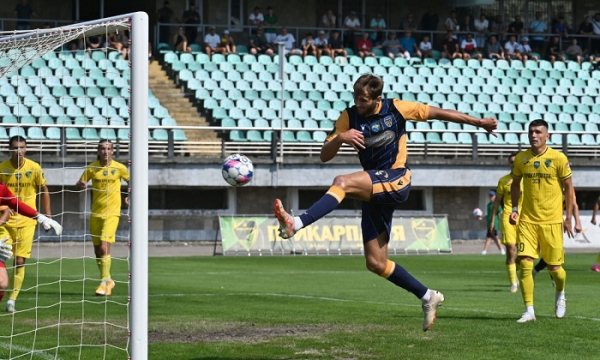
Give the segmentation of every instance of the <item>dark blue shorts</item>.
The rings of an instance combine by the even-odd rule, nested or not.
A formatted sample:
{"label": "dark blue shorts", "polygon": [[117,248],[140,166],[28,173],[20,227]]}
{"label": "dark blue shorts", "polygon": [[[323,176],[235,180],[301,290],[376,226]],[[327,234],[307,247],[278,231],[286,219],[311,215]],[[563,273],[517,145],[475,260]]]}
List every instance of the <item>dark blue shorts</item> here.
{"label": "dark blue shorts", "polygon": [[367,171],[371,179],[373,186],[373,192],[371,201],[362,203],[362,218],[361,225],[364,243],[374,239],[380,234],[385,231],[388,235],[388,240],[390,235],[393,213],[396,206],[406,201],[409,195],[411,182],[411,174],[410,169],[404,168],[399,169],[377,170],[371,170]]}

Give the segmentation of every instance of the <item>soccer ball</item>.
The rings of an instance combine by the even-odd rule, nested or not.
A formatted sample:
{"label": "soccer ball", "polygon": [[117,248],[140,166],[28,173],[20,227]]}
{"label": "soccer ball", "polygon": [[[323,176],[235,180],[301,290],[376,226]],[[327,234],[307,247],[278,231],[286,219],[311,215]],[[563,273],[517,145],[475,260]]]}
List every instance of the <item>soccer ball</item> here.
{"label": "soccer ball", "polygon": [[473,216],[477,218],[482,216],[483,214],[482,210],[479,208],[475,208],[472,213],[473,213]]}
{"label": "soccer ball", "polygon": [[225,159],[222,164],[222,175],[226,182],[231,185],[237,187],[246,185],[252,180],[253,174],[253,165],[251,160],[246,156],[242,154],[232,154]]}

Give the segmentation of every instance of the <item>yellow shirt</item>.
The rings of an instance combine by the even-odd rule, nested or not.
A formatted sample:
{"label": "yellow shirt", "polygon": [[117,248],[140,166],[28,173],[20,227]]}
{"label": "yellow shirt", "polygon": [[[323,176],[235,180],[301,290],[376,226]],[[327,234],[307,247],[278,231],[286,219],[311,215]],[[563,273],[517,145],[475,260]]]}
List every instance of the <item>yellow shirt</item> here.
{"label": "yellow shirt", "polygon": [[[513,179],[511,174],[508,174],[499,179],[497,188],[496,192],[498,196],[502,196],[502,201],[503,212],[502,217],[504,221],[508,221],[510,217],[512,210],[511,186],[512,186]],[[519,201],[519,213],[522,206],[523,196],[521,195]],[[521,182],[521,193],[523,192],[523,182]]]}
{"label": "yellow shirt", "polygon": [[[17,169],[13,165],[9,158],[0,164],[0,179],[17,198],[37,211],[37,196],[40,187],[46,185],[44,174],[39,164],[25,157],[23,166]],[[6,224],[7,227],[22,227],[36,225],[36,221],[15,212]]]}
{"label": "yellow shirt", "polygon": [[122,164],[113,160],[106,166],[102,166],[99,160],[97,160],[88,165],[82,175],[80,180],[86,183],[92,179],[92,191],[93,197],[91,217],[103,218],[105,219],[111,216],[120,216],[121,206],[121,178],[129,183],[129,176],[128,169]]}
{"label": "yellow shirt", "polygon": [[520,153],[516,156],[512,174],[515,179],[522,178],[523,189],[522,194],[523,199],[520,220],[532,223],[541,224],[563,223],[562,189],[563,187],[562,182],[572,176],[570,166],[567,158],[564,154],[548,147],[541,155],[534,155],[530,149]]}

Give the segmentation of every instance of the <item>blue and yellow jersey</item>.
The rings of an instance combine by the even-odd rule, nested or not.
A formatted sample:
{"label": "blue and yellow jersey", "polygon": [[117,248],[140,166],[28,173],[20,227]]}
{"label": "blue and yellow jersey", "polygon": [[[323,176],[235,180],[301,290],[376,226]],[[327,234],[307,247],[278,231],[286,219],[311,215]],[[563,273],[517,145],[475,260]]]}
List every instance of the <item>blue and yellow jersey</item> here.
{"label": "blue and yellow jersey", "polygon": [[[499,179],[497,188],[496,190],[497,196],[502,196],[502,202],[501,206],[504,210],[502,213],[502,220],[508,221],[510,217],[512,210],[513,204],[512,206],[511,189],[513,179],[511,174],[508,174]],[[523,196],[520,195],[518,209],[519,207],[519,213],[522,206]],[[520,186],[521,190],[521,194],[523,191],[523,184],[522,180]],[[500,211],[498,209],[498,214]]]}
{"label": "blue and yellow jersey", "polygon": [[366,117],[358,114],[355,106],[345,109],[337,120],[334,128],[329,134],[326,141],[330,141],[341,133],[353,129],[361,131],[365,140],[365,149],[359,152],[359,158],[364,170],[380,170],[400,168],[405,167],[407,159],[406,145],[407,143],[406,120],[426,121],[429,116],[429,105],[395,99],[383,99],[374,114]]}
{"label": "blue and yellow jersey", "polygon": [[[0,164],[0,181],[4,183],[11,192],[16,196],[18,200],[37,210],[37,196],[40,187],[46,185],[44,174],[39,164],[25,157],[23,165],[19,168],[15,168],[9,158]],[[6,224],[7,227],[22,227],[36,225],[37,221],[16,213],[15,212]]]}
{"label": "blue and yellow jersey", "polygon": [[129,181],[129,174],[126,166],[118,162],[113,160],[104,167],[98,160],[89,164],[82,175],[80,180],[86,183],[91,180],[92,182],[92,191],[93,197],[91,217],[104,218],[115,216],[120,216],[121,206],[121,180]]}
{"label": "blue and yellow jersey", "polygon": [[522,195],[523,199],[520,220],[532,223],[541,224],[563,223],[562,190],[563,186],[562,182],[572,176],[571,171],[567,157],[562,153],[548,147],[543,153],[535,156],[530,149],[522,152],[516,156],[512,174],[514,178],[522,179],[523,190]]}

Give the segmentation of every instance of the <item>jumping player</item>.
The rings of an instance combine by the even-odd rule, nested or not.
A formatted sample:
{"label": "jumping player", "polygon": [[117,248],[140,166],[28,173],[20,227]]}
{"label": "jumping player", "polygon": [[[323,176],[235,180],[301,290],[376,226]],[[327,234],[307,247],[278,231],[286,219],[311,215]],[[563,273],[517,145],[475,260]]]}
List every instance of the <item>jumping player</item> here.
{"label": "jumping player", "polygon": [[[91,179],[93,192],[92,211],[90,218],[90,230],[98,267],[101,275],[101,282],[96,291],[96,295],[111,295],[115,284],[110,274],[111,264],[111,255],[110,250],[111,244],[115,242],[115,237],[121,213],[121,180],[129,181],[129,174],[126,166],[112,159],[114,151],[113,144],[108,139],[102,139],[98,145],[98,159],[87,166],[76,186],[81,189],[87,189],[87,184]],[[129,198],[125,198],[126,204]]]}
{"label": "jumping player", "polygon": [[[509,222],[515,226],[518,220],[517,237],[517,255],[521,268],[519,280],[526,310],[517,322],[524,323],[536,320],[533,301],[534,281],[532,274],[534,260],[540,252],[543,259],[547,262],[550,273],[556,285],[555,306],[555,314],[557,318],[563,318],[566,312],[565,285],[566,273],[562,265],[564,261],[563,230],[572,238],[573,195],[572,174],[567,157],[562,153],[551,148],[546,145],[549,135],[547,122],[541,119],[530,122],[528,134],[531,148],[516,155],[512,173],[511,196],[513,207]],[[563,187],[565,190],[566,218],[563,219],[562,194]],[[519,203],[521,195],[521,179],[523,183],[523,195],[522,210],[514,205]]]}
{"label": "jumping player", "polygon": [[[511,187],[513,179],[510,173],[499,179],[492,211],[493,219],[498,212],[499,206],[502,204],[504,211],[502,211],[501,230],[501,242],[506,246],[506,265],[510,286],[510,292],[515,294],[518,290],[518,286],[515,260],[516,254],[516,226],[510,224],[510,209],[512,209],[511,192]],[[518,153],[513,153],[508,156],[509,166],[512,172],[516,154]],[[490,225],[490,231],[494,231],[494,221]],[[519,204],[519,210],[521,204]]]}
{"label": "jumping player", "polygon": [[331,187],[324,196],[310,207],[308,211],[298,217],[291,216],[284,209],[280,199],[275,199],[274,210],[280,226],[279,233],[284,238],[290,238],[300,229],[313,223],[335,209],[346,196],[354,198],[362,201],[362,231],[367,269],[412,293],[421,300],[424,314],[423,331],[429,330],[433,322],[437,308],[444,300],[442,293],[429,289],[412,276],[400,265],[388,259],[388,244],[392,218],[395,207],[406,201],[409,194],[411,182],[411,171],[406,165],[407,155],[406,149],[407,137],[405,125],[407,120],[425,121],[429,119],[438,119],[481,127],[492,134],[498,123],[494,118],[479,119],[453,110],[446,110],[422,104],[394,99],[382,99],[383,81],[378,77],[367,73],[359,77],[354,86],[354,99],[355,105],[343,111],[322,147],[320,157],[323,162],[327,162],[336,156],[342,144],[348,144],[356,150],[364,170],[336,177]]}

